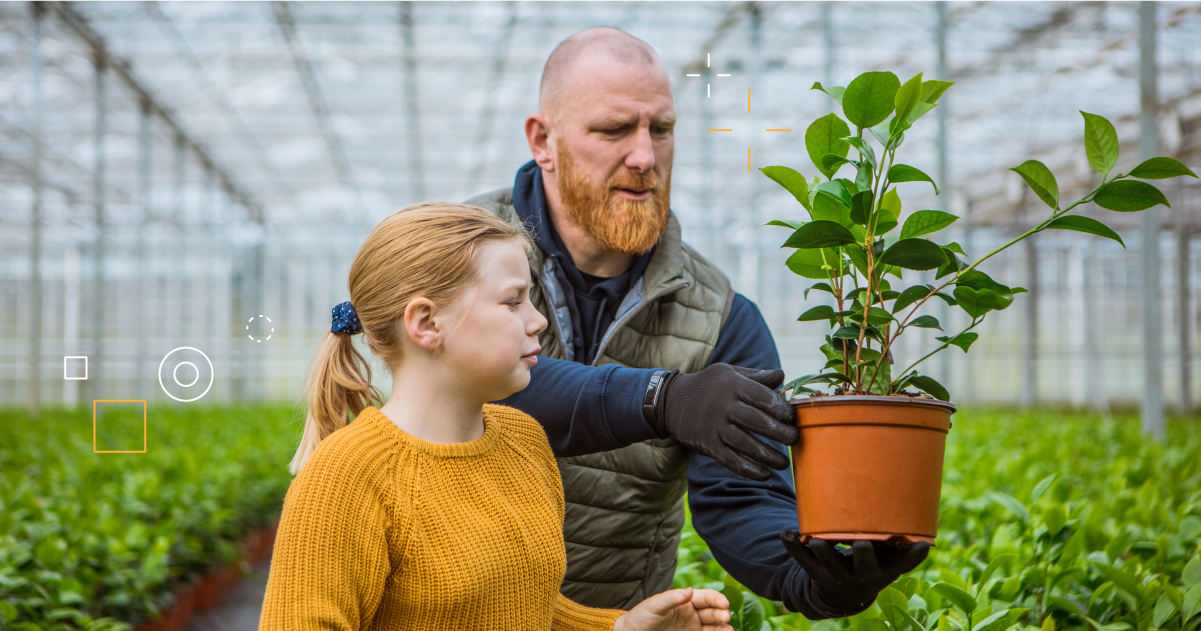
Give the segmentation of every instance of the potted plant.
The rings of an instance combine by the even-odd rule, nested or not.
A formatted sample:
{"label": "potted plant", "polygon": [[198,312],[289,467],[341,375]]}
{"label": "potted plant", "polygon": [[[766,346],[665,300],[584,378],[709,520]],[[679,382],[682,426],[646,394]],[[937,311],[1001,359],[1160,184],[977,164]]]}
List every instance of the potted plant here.
{"label": "potted plant", "polygon": [[[800,314],[799,321],[828,321],[831,330],[820,350],[827,360],[822,372],[794,379],[781,389],[793,397],[802,438],[793,452],[800,534],[836,540],[900,538],[935,541],[945,440],[954,408],[945,387],[916,369],[927,358],[953,346],[967,352],[979,335],[973,330],[992,312],[1006,309],[1024,289],[1002,285],[979,269],[980,264],[1019,241],[1044,230],[1073,230],[1122,242],[1120,236],[1100,221],[1070,212],[1087,201],[1117,212],[1135,212],[1169,202],[1158,189],[1144,181],[1196,174],[1179,161],[1166,157],[1151,158],[1129,172],[1110,176],[1118,157],[1118,140],[1113,125],[1103,117],[1083,112],[1086,155],[1102,181],[1081,199],[1062,204],[1054,174],[1042,163],[1032,159],[1012,168],[1050,209],[1046,219],[973,262],[958,243],[938,244],[929,237],[959,218],[939,210],[920,210],[903,215],[898,183],[937,185],[926,173],[897,159],[907,131],[934,107],[953,82],[923,79],[921,72],[903,84],[892,72],[866,72],[843,87],[812,86],[839,102],[845,119],[831,112],[810,124],[805,135],[806,150],[819,175],[810,180],[786,166],[767,166],[760,171],[789,191],[807,211],[811,221],[776,220],[768,223],[792,230],[783,247],[795,248],[786,265],[799,276],[818,281],[806,290],[830,293],[834,304],[814,307]],[[899,337],[919,329],[934,333],[940,346],[911,364],[895,368],[893,350]],[[933,298],[965,311],[971,322],[960,331],[945,332],[936,317],[919,312]],[[906,281],[910,271],[933,271],[934,283]],[[832,395],[816,392],[815,387],[833,387]]]}

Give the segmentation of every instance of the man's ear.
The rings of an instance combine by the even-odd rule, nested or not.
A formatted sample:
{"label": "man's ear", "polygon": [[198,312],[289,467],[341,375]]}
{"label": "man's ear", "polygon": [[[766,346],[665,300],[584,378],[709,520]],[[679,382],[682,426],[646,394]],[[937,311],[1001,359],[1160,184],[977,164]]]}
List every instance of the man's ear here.
{"label": "man's ear", "polygon": [[549,119],[543,113],[534,113],[527,117],[525,124],[525,131],[532,155],[536,163],[544,172],[554,172],[554,157],[550,139],[551,127]]}
{"label": "man's ear", "polygon": [[435,317],[437,310],[436,304],[426,298],[420,297],[411,301],[405,309],[403,320],[405,330],[410,339],[420,347],[431,352],[437,350],[441,344],[442,331]]}

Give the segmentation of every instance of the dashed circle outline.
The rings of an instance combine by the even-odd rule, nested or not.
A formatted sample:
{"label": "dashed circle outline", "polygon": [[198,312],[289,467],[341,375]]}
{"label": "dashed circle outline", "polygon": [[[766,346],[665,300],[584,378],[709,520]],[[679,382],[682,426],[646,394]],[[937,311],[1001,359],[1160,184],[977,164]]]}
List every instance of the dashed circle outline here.
{"label": "dashed circle outline", "polygon": [[[272,326],[270,331],[266,338],[261,340],[254,337],[250,334],[247,335],[249,339],[257,343],[261,343],[264,341],[270,340],[274,332],[274,327]],[[271,319],[263,314],[259,314],[250,318],[245,328],[249,331],[251,323],[257,318],[264,318],[269,323],[273,323]]]}
{"label": "dashed circle outline", "polygon": [[[191,402],[199,399],[206,395],[213,385],[215,375],[215,371],[211,361],[205,353],[196,348],[187,346],[174,349],[166,354],[160,363],[158,370],[158,380],[163,391],[171,398],[179,402]],[[208,364],[210,371],[210,380],[208,385],[202,393],[196,397],[189,399],[182,399],[174,396],[167,390],[162,379],[162,369],[170,355],[180,350],[191,350],[200,354]]]}

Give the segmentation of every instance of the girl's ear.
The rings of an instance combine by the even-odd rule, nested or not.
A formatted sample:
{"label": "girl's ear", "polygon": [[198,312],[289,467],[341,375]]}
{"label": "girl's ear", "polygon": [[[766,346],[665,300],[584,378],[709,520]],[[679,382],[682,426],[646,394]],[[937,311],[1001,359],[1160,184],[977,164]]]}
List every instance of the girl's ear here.
{"label": "girl's ear", "polygon": [[410,339],[419,346],[428,351],[436,351],[441,344],[442,331],[440,324],[436,318],[437,312],[437,306],[431,301],[422,296],[411,301],[405,309],[403,320],[405,330]]}

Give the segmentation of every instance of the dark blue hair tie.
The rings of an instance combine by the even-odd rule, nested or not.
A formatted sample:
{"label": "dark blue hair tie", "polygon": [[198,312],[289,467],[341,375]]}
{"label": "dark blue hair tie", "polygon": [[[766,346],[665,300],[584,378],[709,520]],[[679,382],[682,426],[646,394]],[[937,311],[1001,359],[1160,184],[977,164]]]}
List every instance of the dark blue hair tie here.
{"label": "dark blue hair tie", "polygon": [[363,331],[361,323],[351,303],[348,301],[335,306],[332,311],[332,322],[331,333],[337,333],[341,332],[350,335],[360,334]]}

